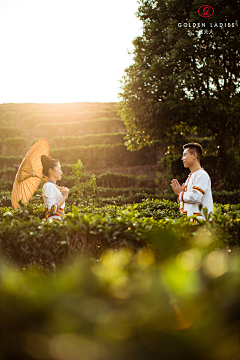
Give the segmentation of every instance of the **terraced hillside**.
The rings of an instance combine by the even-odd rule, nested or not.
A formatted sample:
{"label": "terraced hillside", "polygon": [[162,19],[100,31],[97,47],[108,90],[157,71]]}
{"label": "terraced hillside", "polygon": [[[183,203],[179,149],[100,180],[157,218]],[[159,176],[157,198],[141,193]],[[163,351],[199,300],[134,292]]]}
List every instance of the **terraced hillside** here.
{"label": "terraced hillside", "polygon": [[7,181],[13,182],[16,172],[16,165],[20,163],[24,155],[34,142],[43,137],[50,139],[51,156],[60,160],[66,176],[71,176],[71,165],[76,164],[77,160],[81,159],[85,167],[84,172],[90,174],[95,173],[100,180],[98,180],[103,186],[122,187],[126,186],[156,188],[154,179],[158,168],[157,161],[159,157],[159,150],[155,145],[151,148],[147,147],[135,152],[128,151],[124,139],[126,132],[126,128],[117,113],[116,103],[74,103],[70,104],[0,104],[0,177],[2,183]]}

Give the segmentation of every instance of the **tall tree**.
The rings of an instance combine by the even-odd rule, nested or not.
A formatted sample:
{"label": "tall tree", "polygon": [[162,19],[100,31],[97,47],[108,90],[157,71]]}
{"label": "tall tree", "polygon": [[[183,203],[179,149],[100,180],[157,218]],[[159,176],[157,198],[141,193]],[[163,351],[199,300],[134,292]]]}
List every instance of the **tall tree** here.
{"label": "tall tree", "polygon": [[[215,13],[209,17],[202,17],[197,10],[203,5],[203,1],[180,0],[139,0],[139,7],[137,15],[143,22],[143,35],[134,39],[134,63],[126,70],[122,82],[122,88],[120,106],[120,114],[127,127],[127,138],[128,148],[133,150],[158,140],[171,142],[179,132],[191,133],[193,128],[204,133],[208,132],[216,139],[216,146],[219,150],[219,156],[223,161],[226,157],[226,149],[237,145],[239,141],[240,121],[240,40],[240,0],[230,0],[211,0],[211,5]],[[222,172],[226,172],[226,166],[222,166]]]}

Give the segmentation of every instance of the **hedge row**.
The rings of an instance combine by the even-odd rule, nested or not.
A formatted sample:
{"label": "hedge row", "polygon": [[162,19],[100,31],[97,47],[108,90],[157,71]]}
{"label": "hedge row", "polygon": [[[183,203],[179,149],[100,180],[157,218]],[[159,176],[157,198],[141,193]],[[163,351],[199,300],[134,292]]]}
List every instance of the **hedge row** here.
{"label": "hedge row", "polygon": [[[100,207],[91,205],[85,207],[81,205],[81,213],[91,215],[100,215],[105,216],[107,215],[113,218],[118,216],[123,209],[129,212],[134,211],[138,211],[140,217],[149,218],[153,218],[154,220],[169,219],[177,219],[183,216],[180,213],[179,205],[176,201],[162,200],[147,199],[135,204],[124,204],[120,206],[110,205],[105,205]],[[233,205],[225,204],[227,205],[219,204],[214,203],[214,207],[218,209],[218,213],[225,216],[229,216],[235,220],[239,219],[240,211],[240,204]],[[68,210],[71,212],[72,207]]]}
{"label": "hedge row", "polygon": [[21,156],[6,156],[0,155],[0,169],[13,168],[15,164],[16,165],[20,165],[21,161],[22,163],[23,157]]}
{"label": "hedge row", "polygon": [[117,144],[113,145],[103,145],[83,146],[67,148],[52,149],[51,154],[52,158],[57,158],[63,163],[77,163],[78,159],[81,159],[86,169],[97,169],[109,167],[122,166],[132,166],[150,164],[156,164],[157,160],[157,152],[155,147],[146,147],[134,152],[129,151],[123,144]]}
{"label": "hedge row", "polygon": [[108,173],[103,173],[96,176],[96,182],[97,186],[103,187],[114,188],[121,188],[138,186],[140,187],[144,186],[144,185],[146,181],[146,175],[133,176],[124,174],[115,173],[107,172]]}
{"label": "hedge row", "polygon": [[224,191],[212,191],[214,201],[217,203],[226,204],[240,204],[240,190],[227,191],[223,190]]}
{"label": "hedge row", "polygon": [[[99,215],[92,216],[80,214],[77,208],[74,208],[72,214],[66,215],[66,222],[58,223],[50,223],[46,221],[41,222],[39,218],[31,216],[28,210],[22,210],[11,212],[7,211],[3,217],[0,227],[0,249],[7,259],[15,260],[22,268],[32,264],[42,264],[45,268],[52,267],[53,262],[57,267],[67,261],[69,244],[77,241],[83,250],[88,251],[89,255],[98,257],[102,251],[98,251],[98,244],[102,249],[107,247],[116,246],[117,242],[125,240],[128,245],[137,248],[146,245],[145,239],[148,237],[149,229],[148,224],[151,228],[156,225],[156,221],[152,219],[136,219],[137,227],[131,226],[131,232],[128,228],[134,221],[134,214],[127,215],[123,213],[121,218],[117,219]],[[105,231],[100,230],[104,225]]]}
{"label": "hedge row", "polygon": [[38,117],[38,119],[45,119],[51,117],[60,119],[65,117],[66,121],[71,117],[75,117],[79,116],[85,119],[92,119],[102,117],[112,117],[117,115],[117,109],[115,105],[117,103],[71,103],[67,104],[0,104],[0,120],[14,121],[26,118],[30,118],[31,116]]}
{"label": "hedge row", "polygon": [[[78,197],[75,192],[75,186],[70,190],[70,194],[67,200],[67,207],[71,207],[71,205],[79,205],[83,206],[84,204],[93,203],[98,206],[102,206],[105,204],[114,204],[116,205],[142,203],[142,200],[150,199],[168,200],[176,202],[176,198],[174,194],[161,194],[157,193],[154,189],[148,188],[112,188],[98,187],[93,198],[86,197],[83,199]],[[11,200],[12,182],[2,182],[0,179],[0,186],[3,192],[7,193],[0,198],[0,206],[6,206],[11,207]],[[43,206],[42,191],[40,186],[37,191],[36,195],[32,198],[29,203],[35,203],[36,199],[34,198],[37,196],[40,201],[37,205],[38,208]],[[44,217],[44,210],[41,215]],[[64,183],[65,187],[69,184]]]}
{"label": "hedge row", "polygon": [[76,146],[80,146],[84,145],[85,146],[103,144],[107,144],[124,143],[124,136],[127,134],[123,132],[122,133],[102,134],[87,135],[78,137],[76,136],[62,136],[54,137],[51,141],[51,148],[59,148],[63,147],[64,148]]}
{"label": "hedge row", "polygon": [[146,194],[145,189],[139,189],[135,192],[130,191],[132,190],[127,191],[122,195],[117,195],[113,196],[111,192],[112,188],[101,188],[97,190],[98,196],[101,196],[95,200],[87,201],[77,200],[75,198],[71,205],[84,205],[91,204],[96,205],[103,206],[107,204],[109,205],[120,206],[125,205],[129,206],[131,204],[138,204],[146,200],[146,201],[150,199],[154,201],[158,200],[161,201],[168,200],[173,201],[176,199],[171,195],[167,195],[165,196],[154,193],[153,190]]}
{"label": "hedge row", "polygon": [[81,111],[57,112],[55,111],[51,112],[47,111],[42,113],[29,114],[29,115],[23,117],[19,120],[19,124],[27,127],[33,125],[41,124],[49,122],[50,123],[60,123],[76,121],[78,122],[87,121],[91,121],[97,119],[104,119],[115,118],[120,119],[117,116],[117,110],[112,110],[104,111],[101,110],[97,111]]}
{"label": "hedge row", "polygon": [[17,172],[17,168],[8,168],[0,170],[0,179],[4,181],[9,181],[13,182],[15,178]]}
{"label": "hedge row", "polygon": [[20,136],[21,134],[21,130],[18,128],[14,127],[0,126],[0,139],[15,138]]}
{"label": "hedge row", "polygon": [[[14,260],[23,268],[33,264],[41,264],[45,267],[59,266],[65,262],[68,255],[68,251],[73,247],[81,252],[87,251],[89,255],[98,258],[103,248],[118,248],[124,246],[128,246],[136,249],[145,246],[149,243],[149,236],[153,230],[170,228],[177,237],[172,251],[188,249],[198,228],[191,224],[184,216],[180,216],[176,203],[171,207],[168,201],[157,201],[151,202],[146,202],[141,210],[141,204],[130,206],[126,209],[116,209],[112,212],[107,210],[104,214],[83,214],[79,208],[73,206],[72,211],[65,215],[61,223],[41,220],[34,215],[34,207],[28,209],[24,206],[23,210],[11,211],[7,208],[1,209],[0,240],[0,247],[5,257]],[[207,243],[203,241],[206,237],[203,232],[201,238],[205,247],[216,248],[240,244],[240,231],[239,212],[235,213],[221,214],[221,208],[214,214],[214,222],[210,224],[205,221],[201,222],[208,227]],[[162,244],[156,243],[164,248],[166,244]],[[160,252],[159,256],[164,255]],[[211,235],[211,241],[208,240]]]}
{"label": "hedge row", "polygon": [[[114,173],[103,173],[96,176],[96,183],[98,187],[122,188],[129,187],[144,187],[147,181],[145,175],[140,175],[136,177],[134,176],[124,174]],[[15,178],[17,169],[9,168],[4,170],[0,170],[0,179],[13,182]],[[60,186],[65,186],[69,188],[73,187],[75,185],[75,181],[71,175],[66,175],[64,174],[61,181],[57,181]],[[90,174],[83,174],[82,182],[86,182],[90,178]],[[62,169],[64,168],[62,165]]]}
{"label": "hedge row", "polygon": [[127,130],[122,120],[116,119],[106,119],[102,120],[96,120],[76,122],[65,122],[60,124],[56,123],[46,123],[38,124],[35,129],[36,136],[40,136],[44,137],[51,138],[55,136],[70,136],[74,134],[76,136],[80,136],[88,134],[107,133],[112,133],[123,132]]}
{"label": "hedge row", "polygon": [[[144,187],[147,181],[146,180],[145,176],[141,175],[136,177],[134,176],[124,174],[112,173],[101,173],[103,174],[96,175],[96,184],[98,187],[117,188],[141,187]],[[65,186],[69,188],[73,187],[75,185],[75,181],[72,176],[63,176],[61,180],[57,183],[61,186]],[[90,175],[88,174],[83,174],[82,182],[85,182],[90,179]],[[1,171],[0,173],[0,178],[1,176]]]}
{"label": "hedge row", "polygon": [[8,155],[23,154],[26,152],[27,146],[28,145],[26,140],[27,139],[18,137],[19,138],[8,138],[0,142],[0,155]]}
{"label": "hedge row", "polygon": [[[115,198],[107,201],[113,204],[115,200],[118,203],[132,203],[141,201],[142,198],[147,197],[152,197],[160,199],[167,199],[173,201],[177,200],[174,193],[158,192],[154,188],[146,189],[145,184],[145,179],[141,177],[133,177],[128,175],[111,173],[104,173],[96,176],[96,183],[98,187],[98,196],[109,198],[113,197]],[[240,190],[235,190],[233,191],[213,191],[213,199],[215,203],[222,204],[240,204]],[[0,186],[1,190],[11,191],[16,174],[17,169],[8,168],[4,170],[0,170]],[[69,188],[73,187],[75,183],[71,176],[69,175],[64,177],[58,184]],[[86,182],[91,176],[87,174],[83,174],[83,182]],[[67,168],[69,172],[71,172],[71,168],[67,166],[62,166],[62,168]],[[141,188],[130,188],[130,186],[139,187]]]}

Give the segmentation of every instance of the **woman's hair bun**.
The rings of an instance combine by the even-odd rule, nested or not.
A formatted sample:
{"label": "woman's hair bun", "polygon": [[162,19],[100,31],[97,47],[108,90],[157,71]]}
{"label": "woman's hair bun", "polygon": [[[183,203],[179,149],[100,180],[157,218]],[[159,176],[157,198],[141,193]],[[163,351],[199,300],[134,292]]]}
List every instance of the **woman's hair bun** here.
{"label": "woman's hair bun", "polygon": [[41,157],[41,161],[43,166],[46,164],[48,164],[52,162],[51,159],[52,158],[47,157],[49,156],[43,155]]}
{"label": "woman's hair bun", "polygon": [[57,165],[58,161],[59,160],[53,159],[52,159],[49,157],[45,155],[42,155],[41,157],[41,161],[43,166],[43,170],[42,171],[43,175],[47,176],[47,178],[49,174],[48,173],[49,169],[52,168],[52,169]]}

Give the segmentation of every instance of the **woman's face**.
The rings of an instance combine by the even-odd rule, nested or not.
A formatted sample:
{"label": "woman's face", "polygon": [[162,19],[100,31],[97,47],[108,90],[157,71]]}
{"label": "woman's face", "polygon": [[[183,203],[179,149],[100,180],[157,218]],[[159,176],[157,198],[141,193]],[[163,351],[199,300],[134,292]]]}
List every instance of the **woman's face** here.
{"label": "woman's face", "polygon": [[61,180],[61,179],[63,172],[62,172],[60,163],[59,163],[55,166],[53,167],[55,168],[50,168],[49,171],[49,176],[50,174],[52,178],[53,177],[55,181],[57,180]]}

